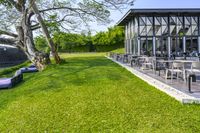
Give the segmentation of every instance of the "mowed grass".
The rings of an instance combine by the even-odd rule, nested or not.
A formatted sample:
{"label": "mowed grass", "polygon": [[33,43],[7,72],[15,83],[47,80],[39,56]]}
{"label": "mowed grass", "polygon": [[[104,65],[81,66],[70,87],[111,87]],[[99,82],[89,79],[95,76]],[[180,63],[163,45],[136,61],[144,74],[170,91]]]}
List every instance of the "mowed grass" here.
{"label": "mowed grass", "polygon": [[113,62],[105,58],[103,53],[98,54],[62,54],[62,57],[67,61],[60,65],[52,65],[42,72],[29,74],[25,74],[24,78],[24,82],[12,89],[6,90],[0,90],[0,132],[60,132],[82,132],[80,133],[89,132],[112,132],[116,133],[127,132],[182,132],[200,132],[200,105],[183,105],[172,98],[150,86]]}

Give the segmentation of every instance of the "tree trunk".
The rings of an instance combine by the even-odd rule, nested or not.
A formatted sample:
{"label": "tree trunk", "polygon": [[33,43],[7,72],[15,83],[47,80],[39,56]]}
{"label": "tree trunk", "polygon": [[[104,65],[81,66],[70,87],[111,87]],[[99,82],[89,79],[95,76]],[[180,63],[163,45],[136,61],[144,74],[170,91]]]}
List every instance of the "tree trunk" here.
{"label": "tree trunk", "polygon": [[50,48],[53,56],[57,64],[61,63],[59,62],[61,61],[59,56],[56,50],[56,48],[52,39],[46,26],[42,17],[43,16],[41,16],[36,4],[35,3],[34,1],[32,4],[32,8],[37,17],[37,21],[38,20],[43,32],[43,34],[44,34]]}
{"label": "tree trunk", "polygon": [[22,12],[21,21],[17,27],[16,28],[17,31],[19,36],[18,35],[17,42],[17,46],[25,52],[30,61],[32,61],[36,66],[39,70],[43,70],[46,66],[46,65],[50,63],[50,59],[48,54],[41,52],[36,49],[34,44],[32,31],[31,28],[30,20],[29,15],[30,15],[27,10],[26,10]]}

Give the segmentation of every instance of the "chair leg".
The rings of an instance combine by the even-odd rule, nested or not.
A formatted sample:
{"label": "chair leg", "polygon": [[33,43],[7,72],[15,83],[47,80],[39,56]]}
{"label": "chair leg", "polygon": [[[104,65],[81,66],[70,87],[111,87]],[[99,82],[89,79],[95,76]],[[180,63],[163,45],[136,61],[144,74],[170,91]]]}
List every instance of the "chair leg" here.
{"label": "chair leg", "polygon": [[184,82],[188,82],[186,80],[186,72],[184,70],[183,73]]}
{"label": "chair leg", "polygon": [[173,76],[173,71],[171,71],[171,82],[172,84]]}
{"label": "chair leg", "polygon": [[179,77],[179,72],[177,72],[177,82]]}
{"label": "chair leg", "polygon": [[165,80],[166,79],[167,81],[168,74],[168,70],[166,70]]}

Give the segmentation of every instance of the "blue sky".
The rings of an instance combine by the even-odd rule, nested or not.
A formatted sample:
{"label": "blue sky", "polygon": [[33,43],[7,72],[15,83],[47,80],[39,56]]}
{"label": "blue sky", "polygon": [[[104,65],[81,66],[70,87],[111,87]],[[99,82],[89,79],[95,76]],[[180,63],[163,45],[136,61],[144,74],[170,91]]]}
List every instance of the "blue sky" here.
{"label": "blue sky", "polygon": [[96,31],[103,31],[107,29],[107,27],[109,27],[115,25],[130,8],[200,8],[200,0],[136,0],[133,7],[128,8],[123,11],[122,13],[118,11],[112,11],[111,14],[111,19],[114,21],[111,24],[103,26],[99,26],[93,25],[92,28],[93,29]]}

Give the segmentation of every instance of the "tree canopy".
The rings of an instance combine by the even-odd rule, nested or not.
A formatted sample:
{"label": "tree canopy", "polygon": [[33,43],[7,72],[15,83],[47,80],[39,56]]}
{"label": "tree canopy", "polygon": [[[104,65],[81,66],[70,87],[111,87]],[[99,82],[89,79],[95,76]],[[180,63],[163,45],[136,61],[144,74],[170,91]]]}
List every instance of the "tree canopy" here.
{"label": "tree canopy", "polygon": [[[84,51],[88,52],[91,51],[93,52],[97,50],[99,52],[103,52],[106,51],[110,50],[105,47],[109,47],[112,50],[116,48],[122,47],[124,43],[124,27],[120,27],[116,26],[115,27],[111,27],[107,29],[109,30],[102,32],[98,32],[97,34],[93,35],[89,34],[91,33],[85,34],[79,34],[63,32],[57,32],[52,35],[53,40],[56,46],[57,46],[57,50],[60,52],[73,52]],[[35,38],[35,42],[36,46],[39,50],[45,51],[49,51],[49,50],[46,44],[45,38],[43,36],[39,36]],[[98,47],[102,47],[103,49],[103,51],[100,48],[99,50],[95,49]],[[91,50],[88,48],[93,47]]]}

